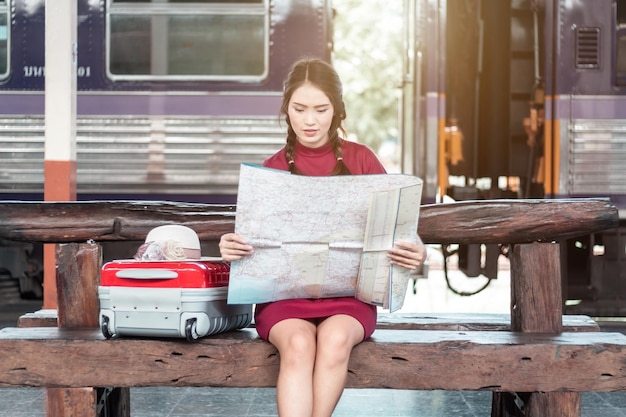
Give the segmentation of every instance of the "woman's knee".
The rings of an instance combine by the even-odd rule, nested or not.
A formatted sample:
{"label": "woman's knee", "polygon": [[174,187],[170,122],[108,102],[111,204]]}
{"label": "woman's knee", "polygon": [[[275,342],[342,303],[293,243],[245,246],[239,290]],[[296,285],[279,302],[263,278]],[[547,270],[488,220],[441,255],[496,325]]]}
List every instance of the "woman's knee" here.
{"label": "woman's knee", "polygon": [[316,339],[315,326],[311,323],[302,320],[294,321],[290,319],[276,324],[270,331],[270,342],[276,346],[281,356],[281,364],[284,360],[305,361],[308,359],[313,361],[316,351]]}
{"label": "woman's knee", "polygon": [[317,345],[318,343],[318,354],[330,354],[338,358],[343,357],[348,357],[354,345],[353,341],[349,334],[341,329],[336,329],[332,331],[328,331],[318,336]]}
{"label": "woman's knee", "polygon": [[362,325],[356,320],[351,317],[345,317],[344,319],[331,322],[325,322],[318,327],[317,346],[317,356],[326,360],[342,363],[347,361],[354,346],[362,341],[364,332]]}

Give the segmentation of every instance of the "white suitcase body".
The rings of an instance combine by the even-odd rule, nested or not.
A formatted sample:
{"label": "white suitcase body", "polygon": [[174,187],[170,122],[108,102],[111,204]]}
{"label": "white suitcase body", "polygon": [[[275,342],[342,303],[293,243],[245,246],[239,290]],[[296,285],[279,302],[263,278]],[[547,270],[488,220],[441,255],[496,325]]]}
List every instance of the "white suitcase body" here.
{"label": "white suitcase body", "polygon": [[100,325],[104,336],[108,338],[117,335],[153,336],[158,337],[183,337],[191,341],[205,336],[246,327],[252,322],[252,305],[230,305],[226,304],[229,264],[216,260],[207,261],[163,262],[145,262],[129,260],[127,261],[113,261],[104,265],[101,272],[101,280],[99,288],[100,310]]}

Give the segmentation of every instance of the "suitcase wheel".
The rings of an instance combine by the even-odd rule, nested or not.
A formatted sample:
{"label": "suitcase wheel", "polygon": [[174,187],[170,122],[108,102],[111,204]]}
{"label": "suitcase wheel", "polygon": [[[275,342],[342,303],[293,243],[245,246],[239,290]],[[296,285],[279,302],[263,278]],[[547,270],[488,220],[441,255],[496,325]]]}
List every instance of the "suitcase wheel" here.
{"label": "suitcase wheel", "polygon": [[102,317],[101,331],[104,337],[108,339],[112,338],[115,335],[110,331],[109,324],[109,317],[105,316]]}
{"label": "suitcase wheel", "polygon": [[196,341],[199,337],[199,335],[197,331],[197,319],[195,318],[191,318],[186,320],[185,327],[185,335],[187,340],[191,342]]}

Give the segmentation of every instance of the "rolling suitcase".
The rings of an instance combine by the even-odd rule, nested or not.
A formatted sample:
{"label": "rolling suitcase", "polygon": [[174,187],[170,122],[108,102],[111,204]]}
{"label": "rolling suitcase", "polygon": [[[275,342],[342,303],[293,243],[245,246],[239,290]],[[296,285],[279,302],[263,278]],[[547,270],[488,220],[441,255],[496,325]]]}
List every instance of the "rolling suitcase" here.
{"label": "rolling suitcase", "polygon": [[99,287],[100,313],[100,325],[102,333],[107,339],[119,335],[167,337],[183,337],[190,341],[209,335],[246,327],[252,322],[252,305],[227,305],[226,300],[230,266],[218,258],[203,258],[195,261],[149,261],[121,260],[108,262],[102,267]]}

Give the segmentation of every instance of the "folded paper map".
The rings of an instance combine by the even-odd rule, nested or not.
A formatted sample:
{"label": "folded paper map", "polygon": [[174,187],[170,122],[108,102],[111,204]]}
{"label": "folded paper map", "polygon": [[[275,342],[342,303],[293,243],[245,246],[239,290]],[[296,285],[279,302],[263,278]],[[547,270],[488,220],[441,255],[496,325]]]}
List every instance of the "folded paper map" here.
{"label": "folded paper map", "polygon": [[422,180],[411,175],[393,174],[318,177],[292,175],[287,172],[244,163],[241,167],[236,214],[235,231],[254,247],[253,254],[231,264],[228,297],[229,304],[261,303],[294,298],[321,298],[353,296],[363,301],[394,311],[402,307],[409,279],[409,269],[389,264],[387,252],[397,240],[416,241],[422,185]]}

